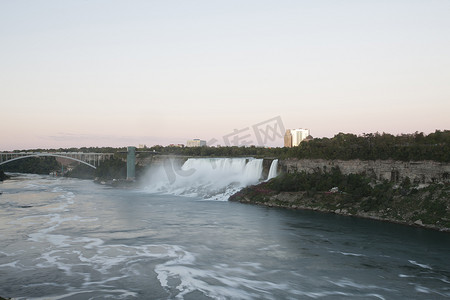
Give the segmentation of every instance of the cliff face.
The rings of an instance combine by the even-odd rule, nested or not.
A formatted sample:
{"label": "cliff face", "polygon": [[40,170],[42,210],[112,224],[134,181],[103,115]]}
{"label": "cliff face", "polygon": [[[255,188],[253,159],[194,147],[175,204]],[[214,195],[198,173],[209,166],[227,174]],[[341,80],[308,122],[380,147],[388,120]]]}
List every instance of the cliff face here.
{"label": "cliff face", "polygon": [[364,174],[378,180],[387,180],[393,182],[402,182],[407,176],[412,183],[418,184],[423,183],[438,183],[436,182],[446,183],[450,183],[450,164],[431,161],[405,162],[389,160],[363,161],[359,160],[348,160],[350,161],[338,160],[308,159],[297,160],[299,159],[288,159],[279,161],[279,166],[282,171],[288,173],[301,172],[303,171],[309,173],[319,170],[325,171],[330,170],[334,167],[338,167],[343,174]]}

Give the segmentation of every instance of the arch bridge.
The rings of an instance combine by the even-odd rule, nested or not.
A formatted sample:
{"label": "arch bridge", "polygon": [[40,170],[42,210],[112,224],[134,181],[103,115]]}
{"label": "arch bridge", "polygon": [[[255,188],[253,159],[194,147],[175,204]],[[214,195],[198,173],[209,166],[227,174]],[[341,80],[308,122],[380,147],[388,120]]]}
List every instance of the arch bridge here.
{"label": "arch bridge", "polygon": [[101,164],[104,160],[109,159],[115,155],[112,153],[94,153],[72,152],[0,152],[0,165],[2,165],[16,160],[33,157],[43,157],[47,156],[52,157],[56,157],[68,159],[82,163],[95,169]]}

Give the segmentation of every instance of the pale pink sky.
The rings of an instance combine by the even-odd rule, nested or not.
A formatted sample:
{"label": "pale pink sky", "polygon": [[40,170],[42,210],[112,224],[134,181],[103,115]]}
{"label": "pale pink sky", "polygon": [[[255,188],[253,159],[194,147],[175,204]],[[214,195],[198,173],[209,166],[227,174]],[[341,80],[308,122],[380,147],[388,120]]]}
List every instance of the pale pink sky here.
{"label": "pale pink sky", "polygon": [[[0,133],[0,150],[95,146],[116,146],[184,143],[190,138],[217,139],[223,145],[222,136],[280,115],[285,128],[309,128],[314,137],[332,136],[338,132],[365,133],[371,132],[408,133],[450,129],[450,32],[450,1],[255,1],[113,1],[0,1],[0,107],[2,126]],[[268,144],[282,146],[282,138]]]}

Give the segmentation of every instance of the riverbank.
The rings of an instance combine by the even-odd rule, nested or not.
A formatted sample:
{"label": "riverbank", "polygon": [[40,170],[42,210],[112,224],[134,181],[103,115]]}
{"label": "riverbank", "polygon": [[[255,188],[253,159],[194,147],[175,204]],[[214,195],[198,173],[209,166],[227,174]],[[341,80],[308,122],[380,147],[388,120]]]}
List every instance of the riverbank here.
{"label": "riverbank", "polygon": [[[441,231],[450,232],[450,184],[411,185],[406,183],[400,185],[387,182],[381,182],[375,183],[362,175],[356,175],[349,177],[341,174],[338,179],[341,183],[339,187],[333,185],[332,191],[322,188],[331,182],[331,174],[316,174],[311,182],[305,182],[300,186],[292,187],[292,178],[297,175],[295,180],[302,181],[303,177],[296,174],[285,175],[257,185],[247,187],[230,197],[229,201],[290,209],[311,210],[328,213],[365,218],[433,229]],[[361,189],[352,188],[352,182]],[[322,176],[322,181],[317,178]]]}

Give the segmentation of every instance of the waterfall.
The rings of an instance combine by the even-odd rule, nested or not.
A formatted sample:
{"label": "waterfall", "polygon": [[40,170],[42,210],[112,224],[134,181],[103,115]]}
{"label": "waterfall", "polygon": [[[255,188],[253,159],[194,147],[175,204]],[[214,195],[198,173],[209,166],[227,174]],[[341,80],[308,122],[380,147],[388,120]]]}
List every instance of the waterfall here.
{"label": "waterfall", "polygon": [[267,180],[269,180],[277,176],[278,175],[277,173],[278,163],[278,159],[274,159],[271,164],[269,171],[268,177]]}
{"label": "waterfall", "polygon": [[261,177],[263,169],[263,160],[261,159],[253,159],[248,162],[245,167],[244,174],[243,178],[241,179],[241,183],[246,186],[248,185],[255,184],[261,179]]}
{"label": "waterfall", "polygon": [[164,193],[178,195],[197,197],[214,200],[228,200],[228,197],[246,186],[258,183],[261,179],[263,168],[263,160],[251,158],[190,158],[180,165],[179,161],[173,159],[164,161],[161,165],[151,167],[144,179],[145,190],[154,193]]}

